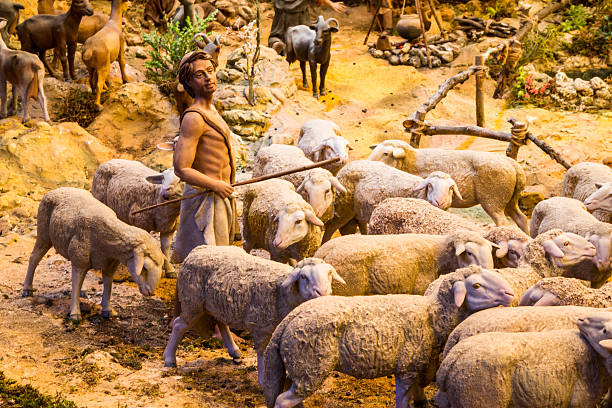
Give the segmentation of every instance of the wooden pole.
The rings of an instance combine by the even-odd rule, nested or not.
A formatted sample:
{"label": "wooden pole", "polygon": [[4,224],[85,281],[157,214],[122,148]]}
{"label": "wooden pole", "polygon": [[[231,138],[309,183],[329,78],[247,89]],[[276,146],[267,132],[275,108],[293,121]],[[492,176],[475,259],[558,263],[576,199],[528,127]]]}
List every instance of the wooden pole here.
{"label": "wooden pole", "polygon": [[432,13],[439,28],[441,36],[445,39],[447,38],[447,34],[446,33],[442,27],[441,23],[437,15],[436,11],[434,7],[433,0],[428,0],[429,5]]}
{"label": "wooden pole", "polygon": [[432,68],[431,55],[430,48],[429,50],[428,46],[425,29],[424,25],[423,12],[421,6],[420,0],[415,0],[415,3],[420,23],[423,39],[424,45],[425,43],[426,52],[428,60],[428,65],[430,69]]}
{"label": "wooden pole", "polygon": [[483,127],[485,126],[484,94],[484,82],[485,78],[484,67],[484,59],[482,55],[477,55],[475,58],[475,65],[484,68],[475,74],[476,90],[476,94],[475,98],[476,102],[476,122],[478,126]]}
{"label": "wooden pole", "polygon": [[[296,173],[324,166],[328,164],[334,163],[340,160],[340,157],[334,158],[318,162],[312,164],[271,174],[253,178],[239,182],[233,183],[231,187],[235,187],[250,184],[284,176],[290,174]],[[210,192],[210,190],[206,190],[171,200],[140,209],[132,212],[131,215],[133,215],[159,207],[168,205],[201,195]]]}
{"label": "wooden pole", "polygon": [[377,19],[378,12],[379,12],[382,5],[382,0],[380,0],[380,1],[373,16],[371,23],[365,38],[363,44],[366,45],[370,34],[373,27],[376,19]]}

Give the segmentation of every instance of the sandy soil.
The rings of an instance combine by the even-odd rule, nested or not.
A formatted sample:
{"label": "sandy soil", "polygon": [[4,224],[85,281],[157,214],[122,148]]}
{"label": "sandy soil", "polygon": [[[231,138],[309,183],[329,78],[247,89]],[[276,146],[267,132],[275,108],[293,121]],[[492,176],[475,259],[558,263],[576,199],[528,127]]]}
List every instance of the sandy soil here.
{"label": "sandy soil", "polygon": [[[216,340],[206,341],[192,337],[181,344],[178,354],[179,369],[164,370],[161,355],[169,334],[168,325],[174,281],[164,279],[154,298],[143,298],[129,282],[115,284],[112,301],[117,315],[109,321],[102,320],[98,314],[102,285],[94,271],[88,275],[84,287],[87,296],[82,301],[85,321],[77,327],[67,320],[70,292],[70,266],[62,257],[51,252],[40,264],[35,279],[38,295],[31,299],[21,299],[20,292],[35,234],[26,230],[24,234],[14,232],[0,236],[0,269],[3,277],[0,288],[0,368],[9,377],[34,386],[49,394],[59,393],[83,407],[262,407],[263,399],[258,390],[254,352],[246,336],[244,364],[234,365]],[[385,61],[370,58],[362,44],[369,18],[363,7],[350,9],[350,15],[339,17],[341,32],[334,37],[331,66],[327,78],[329,94],[318,101],[313,98],[310,90],[302,88],[298,64],[293,64],[291,70],[300,89],[294,101],[275,116],[272,131],[296,135],[301,123],[310,118],[329,118],[340,125],[344,134],[354,145],[353,158],[365,158],[369,153],[368,145],[390,138],[406,138],[401,123],[411,112],[428,98],[443,80],[464,67],[460,66],[430,70],[402,66],[392,67]],[[612,153],[612,115],[547,111],[543,109],[505,109],[503,102],[490,99],[495,84],[489,79],[486,84],[486,126],[501,130],[508,130],[507,118],[512,117],[530,120],[532,132],[552,145],[572,163],[587,160],[598,160]],[[305,407],[394,407],[394,384],[392,378],[361,381],[336,373],[328,379],[322,389],[305,403]],[[533,146],[520,149],[519,161],[526,166],[530,188],[546,194],[556,190],[564,169]],[[474,82],[470,81],[454,90],[427,119],[442,124],[475,123]],[[424,145],[503,152],[506,146],[502,143],[456,136],[437,137],[424,141]],[[271,18],[269,11],[264,13],[267,32]]]}

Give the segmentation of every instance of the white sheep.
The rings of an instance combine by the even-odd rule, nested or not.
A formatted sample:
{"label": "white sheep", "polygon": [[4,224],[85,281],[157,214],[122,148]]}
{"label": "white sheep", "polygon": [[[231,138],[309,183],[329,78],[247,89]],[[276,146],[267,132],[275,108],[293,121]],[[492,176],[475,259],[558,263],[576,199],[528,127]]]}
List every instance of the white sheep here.
{"label": "white sheep", "polygon": [[520,303],[521,306],[553,306],[570,305],[601,308],[612,307],[612,282],[606,283],[598,289],[590,288],[590,282],[572,278],[561,277],[543,278],[525,292],[522,297]]}
{"label": "white sheep", "polygon": [[101,269],[104,288],[102,299],[102,317],[107,318],[111,316],[110,300],[113,276],[119,263],[125,264],[142,294],[146,296],[151,296],[161,277],[163,264],[166,260],[155,239],[147,232],[141,229],[127,224],[118,219],[113,210],[98,201],[86,190],[64,187],[47,192],[43,197],[38,208],[37,225],[37,238],[31,254],[22,294],[24,297],[33,295],[33,280],[36,267],[51,247],[72,263],[72,288],[70,318],[79,321],[81,317],[79,298],[83,281],[89,269]]}
{"label": "white sheep", "polygon": [[182,196],[182,187],[179,179],[171,168],[159,173],[136,161],[120,159],[114,159],[100,165],[94,174],[91,190],[93,196],[114,210],[119,219],[129,224],[146,230],[159,232],[162,251],[166,257],[164,268],[167,277],[177,277],[174,268],[169,261],[172,236],[177,227],[180,209],[180,202],[167,205],[133,215],[132,212],[145,207],[165,202]]}
{"label": "white sheep", "polygon": [[331,159],[337,157],[341,157],[340,161],[327,165],[324,167],[335,175],[349,160],[348,151],[353,149],[347,140],[343,138],[339,126],[329,120],[315,119],[306,122],[301,127],[297,145],[305,154],[310,159],[315,162]]}
{"label": "white sheep", "polygon": [[610,260],[612,248],[612,225],[598,220],[586,210],[585,206],[580,200],[564,197],[552,197],[537,204],[533,211],[531,221],[531,230],[532,236],[556,228],[583,236],[596,247],[596,256],[592,259],[595,266],[588,262],[580,266],[596,279],[589,279],[594,287],[600,287],[606,280],[612,271]]}
{"label": "white sheep", "polygon": [[421,199],[409,198],[389,198],[377,205],[372,213],[367,227],[368,233],[373,235],[414,233],[425,234],[443,235],[462,230],[478,232],[487,240],[499,246],[494,252],[494,264],[496,268],[507,267],[517,267],[519,259],[523,256],[525,247],[531,238],[515,226],[511,225],[493,226],[482,226],[458,215],[440,209]]}
{"label": "white sheep", "polygon": [[509,215],[522,230],[529,234],[528,218],[519,210],[518,203],[520,195],[526,184],[526,179],[523,169],[516,161],[503,155],[487,152],[463,150],[429,149],[414,149],[406,142],[399,140],[387,140],[377,145],[370,146],[373,150],[368,159],[383,162],[404,171],[424,177],[435,171],[441,171],[449,174],[457,184],[462,197],[456,196],[451,207],[463,208],[481,204],[485,212],[492,218],[496,225],[505,225],[509,223],[505,215]]}
{"label": "white sheep", "polygon": [[232,358],[241,359],[241,352],[234,342],[228,327],[251,332],[258,359],[258,372],[261,386],[263,353],[275,326],[294,308],[305,301],[321,296],[332,295],[332,279],[343,283],[342,279],[331,266],[318,259],[310,258],[304,259],[293,268],[287,265],[250,255],[240,248],[231,246],[209,246],[203,245],[195,248],[187,257],[182,265],[177,285],[177,294],[181,307],[181,313],[173,323],[172,334],[164,352],[165,366],[176,366],[176,349],[184,334],[189,328],[194,327],[202,337],[210,337],[217,322],[224,344]]}
{"label": "white sheep", "polygon": [[601,312],[578,322],[579,330],[570,330],[517,333],[482,333],[461,341],[445,357],[437,373],[438,392],[435,399],[440,408],[468,408],[553,407],[583,408],[595,407],[612,382],[612,378],[606,369],[606,360],[611,354],[603,349],[603,356],[598,353],[596,347],[602,349],[598,342],[612,338],[612,312]]}
{"label": "white sheep", "polygon": [[339,181],[345,188],[347,192],[336,196],[336,205],[334,217],[325,224],[326,228],[322,242],[327,242],[332,236],[336,230],[348,224],[355,218],[362,234],[367,234],[367,224],[374,209],[382,201],[391,197],[402,197],[425,198],[432,204],[444,209],[449,207],[454,195],[461,196],[454,181],[447,174],[440,172],[433,172],[424,179],[399,170],[379,162],[362,160],[349,162],[337,175]]}
{"label": "white sheep", "polygon": [[334,294],[344,296],[383,294],[406,294],[423,295],[429,284],[441,275],[449,273],[459,268],[474,264],[487,268],[493,268],[492,249],[491,243],[482,238],[478,233],[467,231],[460,231],[445,235],[408,234],[386,235],[349,235],[333,239],[324,244],[313,255],[332,265],[345,281],[346,285],[334,285]]}
{"label": "white sheep", "polygon": [[[358,378],[373,378],[395,374],[396,382],[396,407],[408,408],[411,398],[417,405],[426,403],[423,388],[433,380],[439,353],[451,331],[468,314],[482,309],[509,304],[513,298],[509,285],[496,272],[481,273],[453,273],[444,275],[431,284],[424,296],[412,295],[384,295],[347,297],[333,296],[317,298],[297,307],[283,319],[274,332],[265,353],[264,395],[268,408],[290,408],[300,403],[319,387],[332,370],[348,374]],[[286,370],[292,383],[288,391],[283,392]]]}
{"label": "white sheep", "polygon": [[[279,177],[292,183],[300,195],[313,207],[316,216],[324,222],[328,220],[333,216],[335,191],[346,193],[345,187],[329,171],[322,168],[313,169]],[[274,144],[268,147],[261,148],[254,159],[252,176],[257,177],[302,166],[313,165],[312,161],[305,156],[302,150],[294,146]]]}
{"label": "white sheep", "polygon": [[253,184],[247,187],[244,192],[243,213],[243,228],[242,232],[243,248],[248,252],[252,249],[264,249],[270,252],[271,259],[280,262],[289,262],[293,264],[301,259],[312,256],[321,244],[321,228],[324,224],[315,214],[312,208],[295,190],[291,183],[285,180],[273,179]]}
{"label": "white sheep", "polygon": [[573,166],[567,171],[563,181],[563,185],[562,196],[576,199],[584,203],[588,211],[592,213],[599,220],[605,222],[612,223],[612,169],[604,164],[588,162],[583,162]]}

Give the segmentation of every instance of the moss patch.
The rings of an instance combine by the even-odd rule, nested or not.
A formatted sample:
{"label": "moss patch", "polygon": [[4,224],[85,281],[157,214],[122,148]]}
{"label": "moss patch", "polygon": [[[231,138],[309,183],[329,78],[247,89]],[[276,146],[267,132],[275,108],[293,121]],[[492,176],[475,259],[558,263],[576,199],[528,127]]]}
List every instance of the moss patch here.
{"label": "moss patch", "polygon": [[[75,88],[70,90],[67,96],[63,101],[58,112],[58,121],[77,122],[81,127],[85,128],[91,124],[99,113],[94,111],[94,93]],[[108,90],[101,93],[101,102],[102,104],[109,98],[109,92]]]}
{"label": "moss patch", "polygon": [[76,404],[71,401],[63,399],[59,394],[54,397],[43,394],[29,385],[22,386],[17,384],[16,381],[6,378],[3,372],[0,372],[0,406],[27,408],[77,408]]}

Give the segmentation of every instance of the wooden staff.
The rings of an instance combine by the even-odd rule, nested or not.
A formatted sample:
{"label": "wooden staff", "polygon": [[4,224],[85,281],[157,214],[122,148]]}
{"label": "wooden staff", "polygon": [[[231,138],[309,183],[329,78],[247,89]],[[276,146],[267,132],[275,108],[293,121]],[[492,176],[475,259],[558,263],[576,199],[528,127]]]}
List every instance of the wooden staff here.
{"label": "wooden staff", "polygon": [[370,34],[373,27],[376,19],[377,19],[378,13],[379,12],[382,5],[382,1],[384,0],[380,0],[380,1],[373,16],[371,23],[363,44],[366,45]]}
{"label": "wooden staff", "polygon": [[415,5],[417,9],[417,13],[419,18],[421,30],[422,31],[423,41],[425,46],[427,58],[428,60],[428,65],[430,69],[432,68],[431,55],[426,36],[426,32],[425,30],[423,16],[423,12],[421,6],[420,0],[415,0]]}
{"label": "wooden staff", "polygon": [[[253,178],[251,179],[231,184],[234,187],[250,184],[284,176],[290,174],[296,173],[324,166],[328,164],[334,163],[340,160],[340,157],[333,158],[308,165],[271,174]],[[159,207],[168,205],[198,196],[209,192],[212,190],[206,190],[192,194],[150,206],[132,212],[131,215],[133,215]]]}

